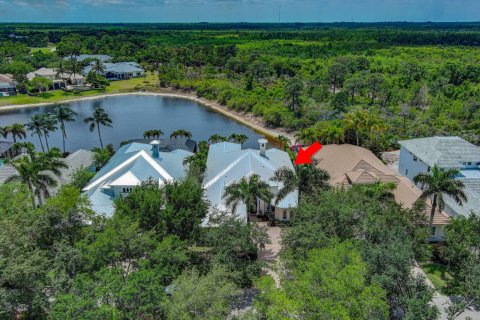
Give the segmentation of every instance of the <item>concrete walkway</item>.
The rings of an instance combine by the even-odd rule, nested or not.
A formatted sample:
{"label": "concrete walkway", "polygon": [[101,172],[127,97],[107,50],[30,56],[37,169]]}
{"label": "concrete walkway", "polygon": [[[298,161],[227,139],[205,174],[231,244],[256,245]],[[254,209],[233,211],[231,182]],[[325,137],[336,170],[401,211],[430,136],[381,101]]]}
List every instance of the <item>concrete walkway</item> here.
{"label": "concrete walkway", "polygon": [[[427,284],[429,286],[435,291],[432,302],[439,309],[441,314],[438,320],[447,320],[446,308],[451,304],[453,297],[446,296],[437,291],[433,284],[427,277],[424,271],[416,264],[412,270],[413,275],[419,275],[424,277]],[[467,310],[459,315],[455,320],[466,320],[464,319],[480,320],[480,311],[471,310]]]}
{"label": "concrete walkway", "polygon": [[265,226],[268,228],[267,231],[271,243],[264,246],[266,247],[259,251],[259,258],[267,263],[267,265],[264,270],[265,273],[273,277],[277,287],[280,287],[280,278],[279,274],[280,266],[279,257],[279,253],[281,249],[281,227],[268,227],[267,222],[258,222],[258,226]]}

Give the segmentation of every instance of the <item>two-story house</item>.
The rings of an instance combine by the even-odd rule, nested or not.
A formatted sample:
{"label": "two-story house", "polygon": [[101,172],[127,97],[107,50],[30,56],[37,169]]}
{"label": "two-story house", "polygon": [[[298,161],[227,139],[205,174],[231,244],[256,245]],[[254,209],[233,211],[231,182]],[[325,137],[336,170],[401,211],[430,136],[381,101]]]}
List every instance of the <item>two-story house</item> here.
{"label": "two-story house", "polygon": [[467,201],[461,205],[457,204],[451,197],[445,196],[445,211],[452,216],[475,214],[480,214],[480,147],[474,145],[458,137],[436,137],[421,138],[409,140],[399,141],[401,146],[398,171],[402,175],[413,181],[415,176],[420,173],[428,173],[435,164],[441,169],[450,168],[458,169],[459,173],[456,179],[460,179],[465,185],[465,192],[467,196]]}

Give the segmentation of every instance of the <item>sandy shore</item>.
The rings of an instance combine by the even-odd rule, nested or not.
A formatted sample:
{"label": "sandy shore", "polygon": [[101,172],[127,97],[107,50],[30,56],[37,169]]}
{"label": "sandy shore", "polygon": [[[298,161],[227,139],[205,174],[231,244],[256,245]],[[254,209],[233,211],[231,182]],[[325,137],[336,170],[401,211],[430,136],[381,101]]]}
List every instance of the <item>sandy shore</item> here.
{"label": "sandy shore", "polygon": [[230,110],[216,102],[197,97],[194,93],[173,91],[167,89],[159,92],[139,92],[117,93],[97,95],[76,98],[59,101],[31,104],[11,105],[1,106],[0,111],[11,110],[34,107],[45,106],[55,104],[73,102],[78,101],[99,99],[112,96],[133,95],[146,95],[172,97],[187,99],[198,103],[250,127],[256,131],[267,136],[272,139],[280,135],[290,138],[292,145],[295,141],[293,134],[288,132],[282,128],[269,128],[261,118],[249,113],[242,113]]}

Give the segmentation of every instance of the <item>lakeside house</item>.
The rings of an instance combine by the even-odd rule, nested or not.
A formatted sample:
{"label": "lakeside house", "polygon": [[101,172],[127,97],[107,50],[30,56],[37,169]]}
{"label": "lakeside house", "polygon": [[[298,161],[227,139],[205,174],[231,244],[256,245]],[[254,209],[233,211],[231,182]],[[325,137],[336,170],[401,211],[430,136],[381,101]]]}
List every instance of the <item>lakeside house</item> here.
{"label": "lakeside house", "polygon": [[[210,204],[210,214],[216,210],[220,212],[225,212],[231,209],[227,207],[223,198],[225,187],[234,182],[238,182],[241,178],[250,176],[254,174],[259,175],[261,179],[269,184],[274,195],[276,195],[282,184],[269,180],[273,177],[276,170],[283,167],[287,167],[294,170],[293,166],[288,154],[285,152],[274,148],[266,150],[267,140],[259,139],[260,150],[245,149],[239,144],[228,142],[223,142],[211,145],[208,152],[207,165],[203,186],[205,190],[205,195]],[[257,198],[256,215],[262,215],[272,212],[276,220],[283,221],[289,221],[291,215],[290,210],[298,206],[298,192],[295,191],[291,193],[277,205],[275,205],[275,198],[269,203]],[[238,205],[234,214],[242,220],[247,221],[247,210],[246,205]]]}
{"label": "lakeside house", "polygon": [[[422,191],[413,184],[406,178],[398,175],[384,164],[371,151],[361,147],[348,144],[340,145],[324,145],[320,151],[316,153],[313,157],[318,168],[325,170],[330,174],[329,184],[335,186],[348,187],[354,185],[371,185],[377,183],[394,183],[396,186],[392,193],[396,202],[403,207],[409,209],[413,207],[420,198]],[[432,228],[432,232],[430,240],[435,241],[441,240],[444,235],[444,228],[451,220],[446,212],[436,213]],[[427,199],[425,210],[425,215],[429,217],[431,208],[431,202]]]}
{"label": "lakeside house", "polygon": [[127,195],[133,188],[150,179],[153,179],[161,185],[174,180],[180,179],[186,176],[186,169],[183,164],[184,159],[189,156],[193,155],[193,153],[185,150],[177,149],[170,152],[163,152],[159,150],[160,141],[155,140],[148,144],[134,142],[125,145],[121,147],[102,169],[99,170],[95,176],[83,190],[90,200],[94,211],[105,216],[111,216],[114,211],[114,199]]}
{"label": "lakeside house", "polygon": [[[53,174],[50,174],[51,177],[57,181],[57,187],[49,188],[50,194],[55,194],[62,185],[69,184],[72,180],[72,175],[77,171],[83,168],[93,170],[94,161],[93,152],[86,150],[80,149],[64,158],[63,161],[67,166],[67,168],[60,168],[61,175],[59,177]],[[8,164],[0,166],[0,184],[3,184],[10,177],[18,173],[15,168]]]}
{"label": "lakeside house", "polygon": [[27,77],[30,81],[37,77],[45,78],[50,80],[53,82],[52,87],[53,90],[65,88],[67,84],[68,85],[83,86],[85,83],[85,78],[81,74],[65,73],[59,73],[57,69],[53,68],[43,68],[43,67],[27,74]]}
{"label": "lakeside house", "polygon": [[[162,139],[158,140],[159,142],[159,151],[164,152],[170,152],[179,149],[193,153],[197,153],[197,142],[191,139],[182,137],[176,137],[178,138]],[[128,144],[133,142],[149,144],[153,141],[158,139],[134,139],[128,140]]]}
{"label": "lakeside house", "polygon": [[10,96],[15,95],[17,94],[16,85],[14,81],[13,80],[12,75],[8,74],[0,74],[0,97],[3,96]]}
{"label": "lakeside house", "polygon": [[406,177],[412,182],[416,174],[429,172],[432,167],[436,165],[441,169],[454,168],[459,170],[459,175],[455,178],[462,181],[465,186],[465,192],[467,196],[467,201],[460,205],[453,199],[448,196],[444,196],[445,204],[445,211],[451,216],[469,216],[471,213],[480,215],[480,147],[474,145],[459,137],[453,136],[436,136],[432,137],[398,141],[401,146],[399,162],[399,173]]}
{"label": "lakeside house", "polygon": [[[105,62],[109,62],[112,58],[111,56],[103,54],[81,54],[74,57],[74,59],[78,62],[82,62],[85,60],[91,59],[92,60],[98,60],[105,63]],[[70,56],[66,56],[65,58],[64,56],[64,60],[71,60],[71,58]]]}
{"label": "lakeside house", "polygon": [[[120,62],[116,63],[103,63],[104,70],[100,74],[104,76],[108,80],[112,81],[117,80],[126,80],[131,78],[142,77],[145,73],[138,63],[134,62]],[[88,64],[82,71],[84,75],[87,75],[94,67],[93,63]]]}

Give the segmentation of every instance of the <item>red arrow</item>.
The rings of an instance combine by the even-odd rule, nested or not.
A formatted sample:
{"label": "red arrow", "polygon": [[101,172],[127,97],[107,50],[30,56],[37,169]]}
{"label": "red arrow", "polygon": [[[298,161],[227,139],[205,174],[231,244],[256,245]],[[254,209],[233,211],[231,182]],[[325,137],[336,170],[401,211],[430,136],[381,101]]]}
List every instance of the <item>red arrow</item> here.
{"label": "red arrow", "polygon": [[296,165],[305,164],[309,164],[313,163],[311,157],[322,148],[322,146],[319,142],[315,141],[311,146],[304,150],[300,148],[297,156],[294,162]]}

